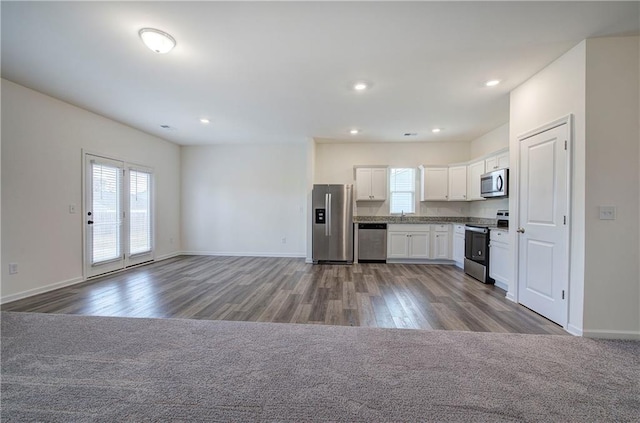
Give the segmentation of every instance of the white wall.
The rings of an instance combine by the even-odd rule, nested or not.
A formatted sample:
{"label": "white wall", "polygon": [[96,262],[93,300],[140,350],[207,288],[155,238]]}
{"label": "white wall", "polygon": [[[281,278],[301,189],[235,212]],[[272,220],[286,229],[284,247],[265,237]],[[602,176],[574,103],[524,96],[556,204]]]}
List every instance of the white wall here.
{"label": "white wall", "polygon": [[[640,181],[639,78],[638,36],[585,40],[511,93],[510,143],[512,176],[517,177],[518,135],[568,114],[573,114],[573,128],[570,236],[569,331],[587,336],[640,338],[640,287],[638,258],[640,254],[638,235],[640,231]],[[598,217],[598,205],[613,205],[619,207],[616,221],[601,221]],[[510,198],[511,211],[516,210],[517,193]],[[512,243],[517,238],[512,234]]]}
{"label": "white wall", "polygon": [[509,147],[509,123],[505,123],[484,135],[470,142],[470,156],[472,160],[475,158],[484,156]]}
{"label": "white wall", "polygon": [[312,258],[313,240],[312,236],[313,230],[312,217],[311,213],[312,207],[312,193],[314,181],[316,154],[316,143],[312,138],[307,141],[307,161],[306,170],[307,168],[306,178],[307,196],[306,207],[304,215],[307,216],[306,226],[307,230],[306,235],[306,253],[307,251],[306,260],[308,262],[312,262],[313,256]]}
{"label": "white wall", "polygon": [[[470,142],[471,160],[489,155],[495,152],[509,147],[509,124],[507,123]],[[469,203],[469,211],[468,215],[471,217],[486,218],[495,218],[498,210],[509,210],[509,198],[489,199],[482,201],[474,201]]]}
{"label": "white wall", "polygon": [[[182,147],[182,223],[183,245],[185,252],[195,254],[262,256],[287,256],[306,257],[307,163],[307,144],[287,145],[231,145]],[[286,237],[286,243],[281,242]]]}
{"label": "white wall", "polygon": [[[511,92],[509,129],[511,182],[511,194],[509,198],[509,207],[513,224],[517,224],[518,179],[518,136],[569,114],[573,115],[573,165],[571,188],[572,192],[571,199],[572,206],[570,222],[571,228],[570,242],[571,246],[569,285],[569,311],[568,328],[574,333],[582,333],[583,323],[584,279],[584,235],[585,231],[584,212],[585,183],[585,72],[586,42],[582,42],[559,58],[523,84]],[[517,244],[516,232],[510,231],[512,246]],[[513,283],[509,288],[510,294],[514,289]]]}
{"label": "white wall", "polygon": [[[180,164],[179,146],[5,80],[2,80],[2,270],[2,302],[82,280],[82,227],[83,223],[81,182],[82,168],[81,148],[153,167],[155,171],[156,199],[156,258],[180,252],[179,168]],[[8,275],[8,263],[18,263],[19,274]],[[77,213],[69,214],[70,204],[76,205]]]}
{"label": "white wall", "polygon": [[[518,171],[518,136],[569,114],[573,114],[573,150],[572,193],[571,200],[572,206],[570,222],[571,228],[570,245],[569,317],[568,322],[570,330],[575,333],[581,333],[583,326],[583,302],[585,238],[585,111],[586,105],[585,101],[586,43],[582,42],[511,92],[510,103],[510,171],[511,192],[509,200],[512,226],[517,225]],[[515,231],[510,231],[511,245],[516,245],[517,239]],[[513,257],[514,266],[512,274],[516,275],[515,257]],[[509,294],[513,295],[514,283],[509,288]]]}
{"label": "white wall", "polygon": [[[638,37],[588,39],[586,45],[586,175],[585,218],[586,228],[585,247],[584,334],[596,336],[618,331],[624,334],[635,333],[640,339],[640,267],[637,259],[640,252],[638,233],[640,229],[640,213],[638,192],[640,188],[640,135],[638,117],[640,92],[639,49]],[[598,208],[601,204],[617,206],[617,220],[598,220]]]}
{"label": "white wall", "polygon": [[[421,165],[446,165],[461,162],[466,162],[469,158],[469,142],[452,142],[448,143],[350,143],[346,144],[330,143],[316,143],[316,155],[314,183],[325,184],[354,184],[354,165],[383,165],[403,167],[417,167]],[[468,204],[464,202],[428,202],[420,204],[418,214],[430,216],[468,216]],[[383,203],[377,203],[357,202],[357,215],[366,216],[389,215],[389,205],[387,201]]]}

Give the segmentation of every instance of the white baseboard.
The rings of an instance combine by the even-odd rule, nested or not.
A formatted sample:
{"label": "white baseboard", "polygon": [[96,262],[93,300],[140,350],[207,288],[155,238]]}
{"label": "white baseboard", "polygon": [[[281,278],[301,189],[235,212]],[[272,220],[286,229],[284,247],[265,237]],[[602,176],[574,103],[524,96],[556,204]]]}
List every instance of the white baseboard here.
{"label": "white baseboard", "polygon": [[172,258],[185,254],[183,252],[179,251],[177,252],[170,253],[162,256],[155,257],[155,259],[154,261],[156,262]]}
{"label": "white baseboard", "polygon": [[515,302],[516,302],[515,296],[513,292],[509,291],[508,291],[505,298],[510,301]]}
{"label": "white baseboard", "polygon": [[583,336],[588,338],[611,339],[638,340],[640,340],[640,331],[630,331],[608,330],[583,330]]}
{"label": "white baseboard", "polygon": [[508,285],[500,281],[497,281],[497,279],[494,283],[495,286],[504,290],[504,291],[508,291],[509,287]]}
{"label": "white baseboard", "polygon": [[82,276],[74,278],[40,287],[21,292],[14,294],[3,296],[0,300],[0,304],[4,304],[10,302],[25,298],[35,295],[47,292],[61,288],[79,283],[86,281]]}
{"label": "white baseboard", "polygon": [[393,264],[427,264],[450,265],[455,265],[455,261],[444,259],[407,259],[409,258],[402,259],[398,258],[394,259],[387,258],[386,263]]}
{"label": "white baseboard", "polygon": [[[0,298],[0,304],[3,304],[54,290],[87,281],[84,277],[78,277],[47,285],[10,295],[4,296]],[[175,257],[184,254],[179,251],[157,257],[152,261],[139,264],[141,265],[145,265]],[[121,269],[118,271],[123,271],[128,269]],[[100,275],[96,277],[103,276]]]}
{"label": "white baseboard", "polygon": [[574,325],[570,324],[569,323],[566,329],[567,332],[575,336],[583,336],[583,330],[580,328]]}
{"label": "white baseboard", "polygon": [[306,253],[276,253],[254,252],[224,252],[202,251],[184,251],[180,254],[187,255],[219,256],[246,257],[268,257],[291,258],[306,258]]}

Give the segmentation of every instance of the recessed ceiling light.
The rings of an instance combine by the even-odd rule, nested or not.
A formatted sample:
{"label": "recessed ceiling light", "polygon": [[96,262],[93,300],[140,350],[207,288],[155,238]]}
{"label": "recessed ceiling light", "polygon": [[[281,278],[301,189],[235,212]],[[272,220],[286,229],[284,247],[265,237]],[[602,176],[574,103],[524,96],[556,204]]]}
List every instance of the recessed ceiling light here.
{"label": "recessed ceiling light", "polygon": [[441,132],[442,129],[440,128],[436,128],[432,129],[433,134],[434,133],[438,133]]}
{"label": "recessed ceiling light", "polygon": [[358,91],[362,91],[366,90],[369,86],[366,82],[362,82],[362,81],[354,84],[353,88]]}
{"label": "recessed ceiling light", "polygon": [[175,39],[170,35],[157,29],[151,28],[144,28],[139,31],[139,36],[147,47],[156,53],[163,54],[167,53],[175,47],[176,43]]}
{"label": "recessed ceiling light", "polygon": [[210,120],[206,118],[201,118],[200,121],[201,123],[206,124],[210,123]]}
{"label": "recessed ceiling light", "polygon": [[498,80],[490,80],[485,83],[485,85],[488,87],[492,87],[497,85],[502,81]]}
{"label": "recessed ceiling light", "polygon": [[349,132],[350,134],[355,135],[359,133],[360,131],[357,129],[351,129]]}

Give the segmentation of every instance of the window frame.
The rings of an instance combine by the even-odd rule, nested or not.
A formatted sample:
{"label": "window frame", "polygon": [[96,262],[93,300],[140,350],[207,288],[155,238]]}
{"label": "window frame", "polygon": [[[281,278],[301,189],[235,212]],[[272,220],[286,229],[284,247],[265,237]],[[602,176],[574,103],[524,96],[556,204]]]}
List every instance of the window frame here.
{"label": "window frame", "polygon": [[[405,166],[403,167],[397,166],[399,167],[389,167],[389,215],[411,215],[416,214],[417,206],[416,202],[417,198],[416,193],[417,195],[417,174],[416,167],[409,167]],[[394,185],[392,182],[393,175],[395,170],[411,170],[413,178],[412,179],[412,191],[394,190]],[[393,211],[393,205],[394,193],[410,193],[412,197],[411,206],[412,204],[412,211]]]}

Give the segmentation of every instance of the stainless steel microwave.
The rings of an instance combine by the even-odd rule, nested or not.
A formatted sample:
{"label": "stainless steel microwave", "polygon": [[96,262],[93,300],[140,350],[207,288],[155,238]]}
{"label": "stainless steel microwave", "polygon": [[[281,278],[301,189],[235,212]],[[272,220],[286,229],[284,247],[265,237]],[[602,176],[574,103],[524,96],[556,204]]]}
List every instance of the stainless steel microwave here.
{"label": "stainless steel microwave", "polygon": [[489,172],[481,175],[481,196],[485,198],[505,197],[508,196],[508,191],[509,169],[505,168]]}

